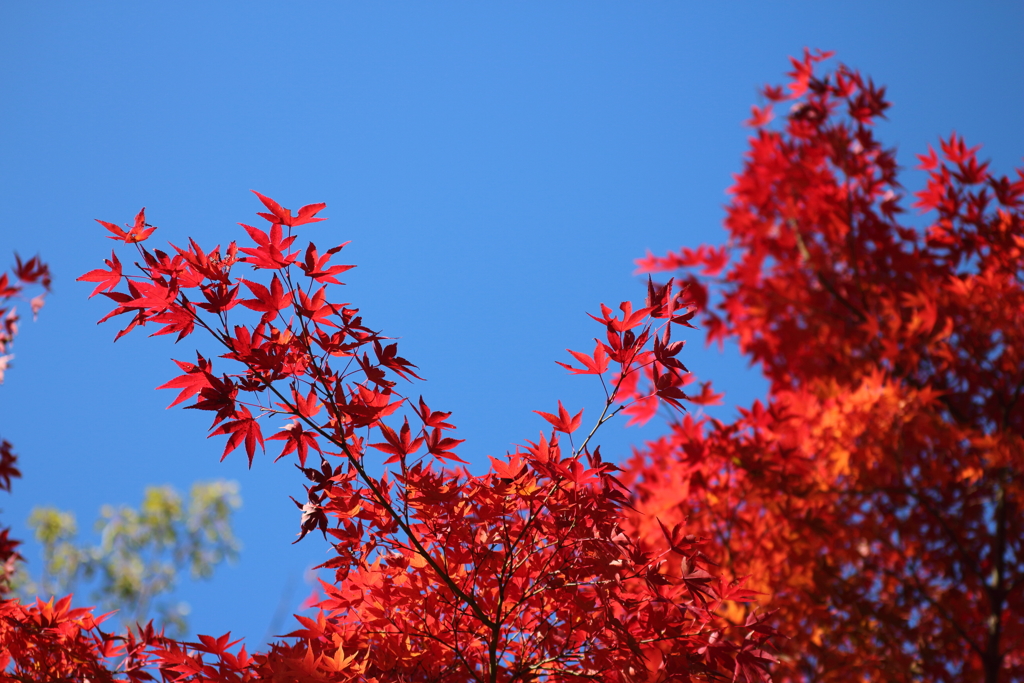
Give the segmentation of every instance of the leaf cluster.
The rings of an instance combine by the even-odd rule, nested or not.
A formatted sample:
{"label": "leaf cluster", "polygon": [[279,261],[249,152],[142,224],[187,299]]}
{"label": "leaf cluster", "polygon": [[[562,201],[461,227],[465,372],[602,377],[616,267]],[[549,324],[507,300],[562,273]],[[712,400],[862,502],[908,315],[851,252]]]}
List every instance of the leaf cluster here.
{"label": "leaf cluster", "polygon": [[[724,602],[750,599],[740,587],[719,581],[699,539],[678,526],[661,528],[667,547],[644,542],[625,525],[629,494],[592,441],[599,428],[619,412],[683,407],[690,375],[678,358],[682,343],[671,340],[671,326],[687,326],[695,313],[683,288],[650,284],[643,306],[624,302],[593,317],[603,330],[591,353],[569,352],[582,367],[562,364],[574,373],[596,375],[605,393],[605,406],[589,431],[559,402],[558,415],[537,411],[554,429],[499,459],[481,476],[464,469],[450,415],[404,393],[404,385],[419,379],[416,366],[399,354],[397,343],[367,325],[357,308],[332,296],[338,275],[353,267],[332,262],[345,245],[322,252],[311,242],[302,250],[295,228],[318,221],[323,204],[307,205],[294,214],[258,192],[269,227],[242,225],[249,241],[206,250],[194,241],[162,251],[144,245],[155,229],[142,212],[124,229],[103,222],[115,240],[136,250],[135,272],[128,274],[115,252],[103,267],[81,276],[116,305],[103,320],[124,316],[128,321],[116,338],[153,324],[156,335],[175,334],[178,342],[200,332],[215,350],[198,349],[194,361],[176,360],[181,373],[162,386],[179,392],[171,404],[211,414],[210,436],[226,436],[222,458],[243,447],[249,465],[273,441],[282,441],[274,459],[291,458],[307,482],[300,500],[298,541],[317,531],[331,547],[315,613],[265,651],[251,655],[226,635],[183,644],[145,630],[117,643],[88,623],[77,627],[75,641],[98,656],[128,648],[130,677],[147,662],[169,681],[301,680],[306,681],[579,681],[689,680],[730,675],[762,681],[772,657],[764,650],[774,631],[760,617],[732,626],[718,615]],[[20,650],[10,666],[27,672],[53,644],[11,631],[37,650]],[[20,629],[36,614],[20,604],[13,623]]]}
{"label": "leaf cluster", "polygon": [[[712,537],[726,577],[750,576],[764,606],[775,610],[775,625],[787,635],[776,676],[783,681],[1008,681],[1024,679],[1024,405],[1020,400],[1024,380],[1024,170],[1000,177],[955,133],[919,158],[928,180],[913,206],[931,215],[923,230],[906,224],[895,153],[878,142],[873,126],[889,107],[884,90],[845,65],[819,76],[815,66],[830,55],[809,52],[794,61],[788,89],[767,86],[750,122],[755,129],[742,173],[736,178],[727,212],[728,245],[700,247],[638,261],[641,273],[667,271],[689,283],[710,342],[732,339],[770,381],[770,394],[729,423],[688,417],[675,422],[671,434],[642,450],[626,468],[638,510],[633,527],[652,542],[662,534],[643,513],[657,510],[664,520],[685,520],[695,532]],[[750,607],[735,606],[731,618],[741,622]],[[785,105],[789,110],[773,124],[773,113]]]}

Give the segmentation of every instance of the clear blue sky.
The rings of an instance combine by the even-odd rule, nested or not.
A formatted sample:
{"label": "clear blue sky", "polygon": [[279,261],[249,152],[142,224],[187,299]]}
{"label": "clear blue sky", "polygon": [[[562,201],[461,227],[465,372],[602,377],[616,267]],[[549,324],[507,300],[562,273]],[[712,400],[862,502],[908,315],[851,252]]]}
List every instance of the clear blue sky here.
{"label": "clear blue sky", "polygon": [[[139,336],[111,344],[116,327],[93,324],[108,308],[77,276],[100,265],[112,246],[93,219],[126,222],[145,204],[159,243],[194,236],[206,245],[229,242],[259,208],[249,188],[293,206],[325,200],[322,247],[352,239],[345,262],[358,263],[344,297],[362,308],[370,324],[402,339],[401,349],[429,381],[418,388],[433,406],[453,411],[465,457],[477,464],[536,434],[546,424],[530,411],[596,406],[601,389],[587,378],[570,377],[553,363],[601,331],[583,313],[644,293],[632,261],[645,253],[722,240],[720,221],[731,175],[739,170],[749,131],[741,126],[761,84],[782,82],[790,56],[809,46],[838,51],[838,58],[888,86],[894,106],[880,134],[908,168],[928,144],[956,129],[1006,173],[1024,157],[1024,2],[518,3],[7,2],[0,4],[0,258],[40,253],[55,273],[55,291],[37,323],[24,325],[6,384],[0,389],[1,435],[16,444],[25,475],[0,505],[19,538],[32,505],[53,504],[74,510],[87,527],[102,503],[137,503],[146,484],[237,478],[245,501],[237,526],[245,545],[240,563],[181,593],[193,606],[192,625],[205,634],[232,630],[258,647],[291,578],[326,558],[324,543],[313,536],[292,547],[299,517],[287,494],[301,495],[301,481],[292,466],[259,458],[250,472],[240,452],[219,464],[222,439],[205,440],[208,415],[164,409],[174,395],[152,390],[176,373],[169,357],[189,358],[195,346]],[[722,417],[762,393],[764,384],[735,352],[706,351],[696,333],[684,353],[687,366],[729,393]],[[603,450],[619,458],[660,426],[642,430],[606,429]],[[917,189],[919,174],[904,175],[909,190]],[[26,551],[38,567],[37,547]]]}

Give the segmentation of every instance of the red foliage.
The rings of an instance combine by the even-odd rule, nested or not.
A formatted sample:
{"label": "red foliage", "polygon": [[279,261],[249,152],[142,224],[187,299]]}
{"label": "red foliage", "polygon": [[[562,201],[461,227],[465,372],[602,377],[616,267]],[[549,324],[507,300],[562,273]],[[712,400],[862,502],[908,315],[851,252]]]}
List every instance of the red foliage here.
{"label": "red foliage", "polygon": [[[284,441],[276,460],[293,455],[306,480],[297,541],[317,531],[333,548],[315,617],[297,616],[297,628],[263,653],[250,655],[225,636],[178,644],[146,629],[121,636],[106,635],[86,610],[71,610],[69,601],[28,607],[11,600],[0,604],[1,634],[9,674],[19,680],[137,680],[153,674],[174,681],[579,681],[659,681],[710,678],[720,673],[747,681],[764,681],[771,657],[763,650],[773,631],[756,618],[736,627],[717,616],[724,600],[748,599],[712,576],[700,539],[663,527],[664,538],[647,544],[622,528],[629,495],[591,441],[599,426],[638,401],[681,407],[686,373],[668,329],[693,317],[679,291],[671,285],[651,290],[643,308],[623,302],[618,313],[602,305],[598,321],[606,333],[591,355],[571,352],[588,374],[598,374],[607,396],[603,412],[579,443],[572,441],[583,420],[559,403],[557,415],[539,412],[555,429],[494,462],[490,472],[477,476],[446,463],[460,463],[450,415],[402,393],[399,382],[418,380],[414,365],[398,354],[398,345],[366,325],[357,308],[331,302],[328,289],[348,266],[330,264],[341,245],[322,253],[310,242],[300,262],[294,227],[316,222],[323,205],[305,206],[296,215],[260,194],[268,230],[243,225],[253,244],[205,250],[197,244],[151,251],[143,244],[154,230],[141,211],[127,231],[105,223],[116,239],[139,251],[139,273],[127,276],[116,256],[81,278],[117,305],[105,318],[129,316],[118,336],[155,322],[155,335],[176,333],[179,339],[202,332],[218,350],[197,355],[196,362],[175,361],[182,373],[162,386],[179,392],[173,403],[214,414],[209,436],[227,435],[223,458],[242,447],[249,463],[273,441]],[[242,267],[253,280],[234,275]],[[252,298],[238,297],[242,285]]]}
{"label": "red foliage", "polygon": [[[652,545],[664,537],[654,517],[710,536],[726,579],[749,580],[785,640],[775,678],[796,681],[1024,681],[1024,401],[1024,289],[1021,276],[1024,252],[1024,169],[1014,179],[996,176],[956,134],[920,159],[929,179],[915,206],[936,216],[923,231],[900,222],[902,199],[894,154],[880,145],[871,127],[888,107],[883,90],[845,66],[816,77],[814,64],[829,55],[807,54],[795,61],[789,108],[776,129],[766,127],[783,90],[766,89],[767,109],[755,111],[756,133],[728,207],[729,244],[638,260],[641,272],[702,268],[702,274],[685,276],[694,300],[718,302],[702,312],[709,342],[733,338],[770,381],[770,394],[730,423],[687,417],[674,423],[670,435],[637,452],[623,481],[635,489],[636,511],[630,528]],[[753,606],[733,605],[725,613],[739,624]]]}
{"label": "red foliage", "polygon": [[[1024,179],[997,178],[956,135],[921,159],[930,179],[916,206],[938,215],[923,232],[900,223],[901,199],[894,154],[877,143],[871,125],[888,107],[883,91],[847,67],[816,77],[820,52],[794,61],[788,115],[772,119],[786,91],[770,86],[750,123],[759,128],[728,210],[729,243],[640,260],[644,272],[697,268],[699,272],[649,288],[642,308],[627,302],[593,317],[605,331],[591,353],[572,351],[572,373],[598,375],[607,395],[603,411],[587,432],[578,412],[537,413],[554,428],[474,476],[461,467],[449,414],[409,398],[400,387],[418,378],[415,367],[350,305],[331,303],[330,288],[350,266],[331,264],[342,248],[298,247],[295,227],[318,222],[319,203],[293,213],[260,194],[269,228],[244,227],[251,244],[204,250],[194,242],[166,253],[143,246],[154,230],[141,211],[127,231],[105,223],[117,241],[139,250],[140,272],[126,276],[117,257],[82,277],[117,305],[107,317],[130,316],[117,338],[149,323],[181,340],[200,331],[219,349],[177,364],[182,373],[162,386],[179,391],[173,403],[214,414],[210,434],[227,436],[223,458],[243,446],[250,465],[269,442],[282,441],[276,459],[294,456],[308,483],[301,497],[298,540],[316,531],[333,547],[315,614],[264,652],[252,655],[225,636],[178,644],[152,632],[106,635],[89,612],[58,604],[0,602],[3,679],[234,681],[666,681],[724,677],[761,682],[774,658],[764,649],[775,628],[789,636],[774,672],[780,681],[1024,679],[1024,517],[1021,513],[1024,410],[1024,292],[1021,287]],[[621,411],[644,423],[663,405],[712,404],[720,398],[705,381],[695,393],[670,327],[688,327],[700,311],[709,342],[734,338],[770,379],[770,395],[729,424],[687,415],[672,423],[671,434],[638,452],[625,473],[603,460],[591,441],[599,427]],[[29,262],[18,273],[45,283],[42,264]],[[5,444],[0,483],[17,474]],[[252,269],[252,280],[233,275],[238,267]]]}
{"label": "red foliage", "polygon": [[164,639],[149,627],[121,635],[104,633],[99,626],[106,616],[94,617],[89,609],[70,609],[71,595],[55,602],[52,598],[47,602],[37,601],[32,605],[21,604],[16,600],[0,600],[0,681],[65,681],[98,682],[124,680],[135,682],[153,680],[152,674],[148,672],[163,648]]}

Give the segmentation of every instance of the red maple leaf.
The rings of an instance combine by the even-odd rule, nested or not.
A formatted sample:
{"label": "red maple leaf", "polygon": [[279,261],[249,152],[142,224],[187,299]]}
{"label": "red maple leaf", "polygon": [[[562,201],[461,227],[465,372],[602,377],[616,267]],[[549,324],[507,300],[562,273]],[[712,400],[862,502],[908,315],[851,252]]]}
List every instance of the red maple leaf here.
{"label": "red maple leaf", "polygon": [[492,469],[499,478],[512,482],[525,474],[527,468],[526,464],[522,459],[515,455],[510,455],[508,462],[488,456],[491,462]]}
{"label": "red maple leaf", "polygon": [[177,288],[157,281],[133,281],[128,289],[136,296],[122,305],[127,309],[142,309],[148,316],[164,311],[174,302],[177,295]]}
{"label": "red maple leaf", "polygon": [[292,404],[282,403],[277,404],[287,412],[301,417],[308,418],[314,417],[319,412],[322,405],[314,388],[304,397],[294,386],[292,389]]}
{"label": "red maple leaf", "polygon": [[603,374],[608,368],[608,358],[605,347],[602,343],[597,342],[593,356],[589,356],[585,354],[567,349],[567,351],[583,364],[584,368],[575,368],[570,365],[556,361],[557,364],[565,368],[575,374]]}
{"label": "red maple leaf", "polygon": [[435,428],[430,432],[425,441],[429,453],[440,461],[451,460],[461,463],[467,462],[450,451],[460,444],[464,442],[464,440],[447,437],[442,436],[442,430]]}
{"label": "red maple leaf", "polygon": [[315,214],[325,208],[326,204],[320,203],[303,206],[294,218],[289,210],[284,208],[275,201],[253,190],[253,192],[268,209],[271,213],[261,213],[257,214],[273,223],[293,227],[325,220],[325,218],[314,218]]}
{"label": "red maple leaf", "polygon": [[305,467],[308,449],[311,448],[322,454],[321,449],[316,440],[316,433],[305,430],[299,421],[295,420],[283,428],[279,433],[267,438],[267,440],[285,440],[286,443],[281,453],[275,458],[275,462],[297,450],[300,467]]}
{"label": "red maple leaf", "polygon": [[237,304],[238,285],[232,287],[224,282],[219,281],[203,284],[200,289],[207,302],[197,302],[195,305],[212,313],[219,314],[229,310]]}
{"label": "red maple leaf", "polygon": [[242,305],[252,310],[263,313],[262,322],[268,322],[274,319],[279,311],[291,305],[293,298],[291,291],[286,293],[280,280],[275,273],[269,289],[261,284],[242,279],[241,282],[247,286],[256,298],[241,300]]}
{"label": "red maple leaf", "polygon": [[326,288],[322,287],[309,297],[304,291],[298,289],[299,301],[297,308],[298,313],[315,324],[338,327],[327,318],[338,312],[338,307],[326,301]]}
{"label": "red maple leaf", "polygon": [[112,251],[110,260],[103,260],[110,270],[99,269],[95,269],[79,277],[76,281],[86,281],[99,283],[90,295],[90,298],[103,291],[111,291],[119,284],[122,276],[122,266],[115,253]]}
{"label": "red maple leaf", "polygon": [[444,421],[451,417],[452,412],[431,411],[421,395],[419,398],[419,405],[414,409],[427,428],[453,429],[454,426]]}
{"label": "red maple leaf", "polygon": [[299,262],[299,266],[307,276],[321,283],[344,284],[337,280],[334,276],[356,267],[353,265],[337,265],[331,266],[327,265],[332,255],[340,251],[348,242],[331,249],[322,256],[318,254],[315,245],[311,242],[307,248],[303,262]]}
{"label": "red maple leaf", "polygon": [[130,227],[127,232],[115,224],[103,221],[97,219],[97,221],[113,234],[110,239],[120,240],[126,243],[136,243],[144,241],[155,231],[156,227],[148,224],[145,220],[145,207],[144,206],[135,217],[134,224],[126,227]]}
{"label": "red maple leaf", "polygon": [[397,355],[397,344],[393,343],[384,348],[376,338],[373,342],[374,350],[380,365],[386,367],[394,372],[404,379],[408,379],[407,374],[417,379],[421,379],[411,368],[417,367],[405,359]]}
{"label": "red maple leaf", "polygon": [[389,426],[383,424],[377,425],[387,443],[372,443],[368,446],[392,455],[382,464],[389,464],[416,452],[424,442],[424,437],[411,438],[411,431],[407,418],[397,435]]}
{"label": "red maple leaf", "polygon": [[177,332],[179,341],[193,332],[196,318],[195,312],[191,304],[187,303],[186,305],[177,305],[169,307],[166,311],[154,316],[150,320],[157,323],[164,324],[164,327],[149,336],[157,336]]}
{"label": "red maple leaf", "polygon": [[558,431],[570,434],[580,426],[583,410],[571,417],[559,399],[558,404],[558,416],[548,413],[540,411],[532,411],[544,418]]}
{"label": "red maple leaf", "polygon": [[239,248],[238,250],[250,256],[243,261],[258,268],[275,270],[286,267],[295,261],[298,251],[287,255],[285,252],[295,240],[295,236],[284,236],[280,223],[272,224],[269,234],[257,228],[244,224],[240,224],[247,232],[258,246],[254,248]]}
{"label": "red maple leaf", "polygon": [[42,262],[39,256],[33,257],[27,261],[23,262],[18,254],[15,253],[16,264],[14,269],[16,277],[25,284],[32,284],[39,282],[48,292],[51,284],[51,278],[48,265]]}
{"label": "red maple leaf", "polygon": [[220,460],[225,459],[228,454],[244,443],[249,465],[251,468],[257,442],[263,449],[264,441],[260,426],[256,420],[245,406],[240,406],[233,415],[237,419],[221,424],[218,428],[211,432],[209,436],[224,434],[230,435]]}
{"label": "red maple leaf", "polygon": [[165,389],[173,388],[182,390],[177,397],[167,408],[172,407],[199,393],[204,388],[211,386],[210,379],[211,362],[197,353],[197,364],[173,360],[185,373],[156,388]]}

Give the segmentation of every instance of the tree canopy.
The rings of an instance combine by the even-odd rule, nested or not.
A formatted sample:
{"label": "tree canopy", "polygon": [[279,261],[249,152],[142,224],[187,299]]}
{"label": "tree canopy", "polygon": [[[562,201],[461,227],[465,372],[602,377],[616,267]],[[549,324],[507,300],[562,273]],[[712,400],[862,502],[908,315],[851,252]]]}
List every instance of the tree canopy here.
{"label": "tree canopy", "polygon": [[[956,133],[918,158],[929,179],[912,206],[930,215],[923,230],[904,220],[905,200],[894,153],[876,138],[873,127],[889,106],[884,90],[845,65],[819,76],[814,65],[830,55],[810,52],[794,64],[789,86],[764,88],[765,106],[753,109],[754,136],[727,208],[728,243],[640,259],[641,273],[682,271],[700,305],[709,343],[731,338],[771,382],[768,396],[745,409],[732,423],[687,416],[673,423],[671,434],[639,450],[624,469],[638,502],[633,525],[653,544],[661,537],[655,518],[713,538],[713,556],[732,579],[745,576],[782,634],[778,680],[1009,681],[1024,679],[1024,516],[1021,512],[1024,477],[1024,290],[1021,279],[1024,250],[1024,169],[1013,178],[996,175]],[[790,106],[776,125],[771,117],[784,105]],[[741,619],[750,608],[733,607],[733,619]]]}
{"label": "tree canopy", "polygon": [[[1024,679],[1024,575],[1022,571],[1022,454],[1024,179],[998,176],[955,133],[920,159],[929,179],[914,205],[934,217],[923,229],[907,222],[895,154],[876,139],[873,126],[888,108],[884,90],[846,66],[816,74],[827,53],[809,52],[794,61],[788,88],[767,87],[749,122],[756,130],[726,213],[729,243],[639,259],[640,272],[677,274],[664,284],[648,280],[645,300],[599,307],[597,340],[559,364],[575,374],[596,376],[605,400],[596,418],[559,404],[537,412],[551,429],[473,475],[463,465],[450,415],[411,390],[419,369],[351,303],[337,303],[338,277],[354,266],[337,263],[345,244],[320,247],[304,237],[326,206],[312,203],[294,212],[257,192],[262,222],[226,247],[147,246],[156,229],[141,210],[126,226],[100,221],[136,268],[125,268],[117,253],[81,278],[114,304],[108,318],[126,321],[117,338],[147,328],[197,346],[162,387],[177,392],[173,402],[211,415],[210,437],[225,437],[222,460],[241,449],[250,467],[263,453],[291,461],[302,477],[295,540],[328,544],[315,612],[262,652],[250,654],[227,634],[180,642],[148,625],[111,633],[97,614],[63,600],[0,601],[0,667],[10,680],[327,681],[747,681],[1012,681]],[[699,407],[719,400],[709,381],[695,385],[678,335],[700,323],[710,344],[733,338],[770,381],[769,395],[729,422],[706,418]],[[652,420],[661,410],[670,416],[670,432],[617,467],[597,447],[601,426],[621,412],[637,423]],[[2,297],[43,279],[43,269],[19,263],[15,285],[0,279]],[[4,442],[0,484],[9,489],[16,459]],[[5,531],[0,546],[8,575],[18,556]]]}

